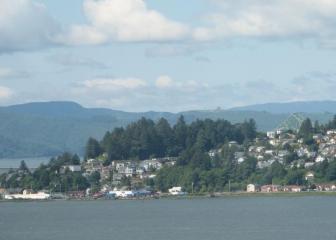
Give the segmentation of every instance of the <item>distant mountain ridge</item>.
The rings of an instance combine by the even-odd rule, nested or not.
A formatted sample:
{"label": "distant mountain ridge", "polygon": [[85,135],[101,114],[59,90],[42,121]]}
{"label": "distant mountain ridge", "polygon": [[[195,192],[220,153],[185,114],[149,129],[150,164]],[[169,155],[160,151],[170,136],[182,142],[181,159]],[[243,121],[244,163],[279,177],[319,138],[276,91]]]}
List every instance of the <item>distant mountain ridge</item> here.
{"label": "distant mountain ridge", "polygon": [[[141,112],[143,113],[126,112],[101,108],[86,108],[74,102],[47,102],[31,103],[16,105],[5,107],[0,107],[0,158],[52,156],[67,151],[75,153],[83,154],[86,141],[90,137],[101,139],[106,132],[115,128],[125,126],[143,117],[149,118],[155,121],[162,117],[166,118],[173,125],[180,115],[184,115],[185,119],[189,123],[198,119],[202,119],[209,118],[214,120],[219,119],[225,119],[233,123],[237,123],[252,118],[256,120],[258,130],[265,131],[273,129],[289,117],[294,110],[299,110],[298,106],[306,106],[302,109],[308,112],[304,115],[314,120],[318,120],[323,123],[332,118],[335,111],[330,111],[336,102],[330,102],[317,109],[318,104],[309,103],[293,103],[293,107],[288,104],[269,104],[249,106],[227,110],[189,111],[177,113],[161,112]],[[307,104],[316,106],[308,110]]]}
{"label": "distant mountain ridge", "polygon": [[300,102],[278,103],[273,103],[259,104],[240,107],[232,108],[229,110],[238,111],[265,111],[271,113],[279,114],[284,113],[295,113],[299,112],[306,113],[323,113],[325,112],[336,113],[336,101],[309,101],[305,102]]}

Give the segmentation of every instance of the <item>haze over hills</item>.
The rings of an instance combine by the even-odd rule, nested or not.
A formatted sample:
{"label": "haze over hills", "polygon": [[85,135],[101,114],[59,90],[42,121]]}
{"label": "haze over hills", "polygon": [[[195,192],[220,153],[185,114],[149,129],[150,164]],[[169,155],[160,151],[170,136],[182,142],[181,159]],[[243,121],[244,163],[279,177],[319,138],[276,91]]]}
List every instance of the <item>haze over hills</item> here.
{"label": "haze over hills", "polygon": [[241,111],[266,111],[266,112],[278,114],[283,113],[296,113],[300,112],[305,113],[321,113],[325,112],[336,113],[336,101],[307,101],[305,102],[300,102],[278,103],[273,103],[259,104],[240,107],[238,107],[230,109],[230,110]]}
{"label": "haze over hills", "polygon": [[294,112],[306,112],[305,116],[309,117],[313,120],[318,120],[321,122],[325,122],[332,118],[336,108],[336,102],[327,101],[329,102],[301,102],[281,104],[275,103],[249,106],[227,110],[189,111],[179,113],[159,112],[148,112],[138,113],[118,111],[109,109],[99,108],[85,108],[78,104],[73,102],[48,102],[23,104],[5,107],[0,107],[0,158],[51,156],[59,154],[65,151],[69,151],[75,153],[83,154],[86,141],[90,136],[101,139],[106,132],[116,127],[124,126],[143,117],[157,120],[162,117],[166,118],[173,125],[180,115],[184,115],[187,122],[191,122],[197,119],[225,119],[233,123],[241,122],[247,119],[252,118],[256,120],[258,130],[264,131],[274,129]]}

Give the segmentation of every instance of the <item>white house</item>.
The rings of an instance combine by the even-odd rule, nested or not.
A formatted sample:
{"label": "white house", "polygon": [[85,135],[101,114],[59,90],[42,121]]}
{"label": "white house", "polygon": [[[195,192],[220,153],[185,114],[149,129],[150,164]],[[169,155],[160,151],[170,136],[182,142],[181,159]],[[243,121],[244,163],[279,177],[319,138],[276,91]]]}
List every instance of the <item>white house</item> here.
{"label": "white house", "polygon": [[310,168],[310,167],[314,166],[315,163],[313,162],[307,162],[305,163],[304,164],[305,169],[306,168]]}
{"label": "white house", "polygon": [[135,175],[136,171],[136,168],[131,166],[126,166],[128,167],[123,167],[119,168],[118,173],[119,173],[127,177],[133,177],[131,176]]}
{"label": "white house", "polygon": [[230,141],[229,143],[229,147],[231,147],[238,146],[238,142],[234,141]]}
{"label": "white house", "polygon": [[168,190],[170,194],[175,196],[182,195],[186,195],[187,193],[183,191],[182,192],[182,187],[174,187]]}
{"label": "white house", "polygon": [[253,184],[248,184],[247,186],[247,190],[245,191],[250,192],[256,192],[260,191],[259,187],[257,185]]}
{"label": "white house", "polygon": [[322,156],[320,154],[317,158],[316,156],[315,162],[320,163],[318,162],[322,162],[326,159]]}
{"label": "white house", "polygon": [[336,135],[336,130],[328,130],[327,133],[327,135]]}
{"label": "white house", "polygon": [[241,157],[237,159],[237,163],[240,164],[241,164],[245,161],[245,157]]}
{"label": "white house", "polygon": [[276,132],[277,135],[281,135],[284,131],[282,129],[278,129]]}
{"label": "white house", "polygon": [[268,131],[267,133],[267,137],[271,139],[274,139],[276,136],[276,132],[272,131]]}
{"label": "white house", "polygon": [[308,172],[305,176],[305,180],[310,181],[314,180],[314,173],[312,172]]}
{"label": "white house", "polygon": [[152,168],[158,170],[160,170],[162,168],[163,164],[158,160],[153,159],[151,160],[146,160],[141,163],[141,166],[146,170],[144,171],[148,171]]}
{"label": "white house", "polygon": [[64,165],[66,166],[62,166],[61,171],[61,173],[65,173],[66,170],[68,170],[72,172],[80,172],[81,170],[81,166],[79,165]]}

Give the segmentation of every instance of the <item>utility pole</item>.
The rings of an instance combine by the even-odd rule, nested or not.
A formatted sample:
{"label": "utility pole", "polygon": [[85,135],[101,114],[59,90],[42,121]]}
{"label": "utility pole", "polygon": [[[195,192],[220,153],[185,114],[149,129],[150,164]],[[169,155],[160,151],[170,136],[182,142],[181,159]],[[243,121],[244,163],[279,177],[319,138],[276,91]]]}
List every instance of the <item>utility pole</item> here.
{"label": "utility pole", "polygon": [[231,191],[231,180],[229,178],[229,194]]}
{"label": "utility pole", "polygon": [[192,187],[192,195],[194,192],[194,182],[191,183]]}

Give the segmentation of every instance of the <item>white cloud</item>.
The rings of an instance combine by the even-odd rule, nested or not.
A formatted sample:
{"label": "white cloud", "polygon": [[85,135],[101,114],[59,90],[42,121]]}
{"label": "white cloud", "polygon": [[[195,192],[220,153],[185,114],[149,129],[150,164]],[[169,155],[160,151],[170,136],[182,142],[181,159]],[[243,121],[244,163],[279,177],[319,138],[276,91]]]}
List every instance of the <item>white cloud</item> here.
{"label": "white cloud", "polygon": [[43,4],[30,0],[0,0],[0,52],[9,52],[19,50],[30,50],[40,48],[52,44],[53,35],[58,31],[58,26],[48,14],[47,10]]}
{"label": "white cloud", "polygon": [[64,43],[76,45],[81,44],[101,44],[113,41],[131,42],[148,41],[163,41],[176,40],[185,37],[188,32],[188,27],[178,22],[169,19],[157,11],[148,8],[144,0],[84,0],[84,13],[89,23],[86,25],[73,25],[68,35],[59,36],[58,40]]}
{"label": "white cloud", "polygon": [[148,84],[146,82],[140,79],[134,78],[130,78],[120,79],[122,78],[116,79],[100,78],[98,79],[88,80],[83,82],[83,86],[88,89],[103,91],[119,90],[126,89],[133,90],[139,88],[144,87]]}
{"label": "white cloud", "polygon": [[12,90],[6,87],[2,86],[0,86],[0,100],[6,100],[10,98],[13,94]]}
{"label": "white cloud", "polygon": [[6,68],[0,67],[0,79],[17,78],[25,78],[29,77],[30,74],[28,72],[22,71],[17,71],[10,68]]}
{"label": "white cloud", "polygon": [[172,87],[174,83],[172,79],[168,76],[161,76],[156,80],[155,85],[159,88],[168,88]]}
{"label": "white cloud", "polygon": [[219,5],[219,10],[214,13],[210,14],[205,18],[208,24],[207,26],[195,28],[194,37],[197,40],[214,40],[220,38],[250,37],[261,38],[294,38],[305,39],[309,38],[316,39],[327,39],[332,36],[335,37],[336,1],[330,0],[274,0],[270,1],[260,0],[229,0],[225,1],[217,0],[211,0]]}
{"label": "white cloud", "polygon": [[140,78],[99,78],[81,82],[70,90],[71,98],[77,101],[85,102],[86,105],[93,106],[105,107],[123,110],[138,111],[156,110],[160,111],[165,110],[177,110],[198,108],[200,103],[205,104],[212,99],[211,87],[204,83],[196,81],[178,81],[173,79],[167,75],[162,75],[153,81],[149,79],[145,81]]}

